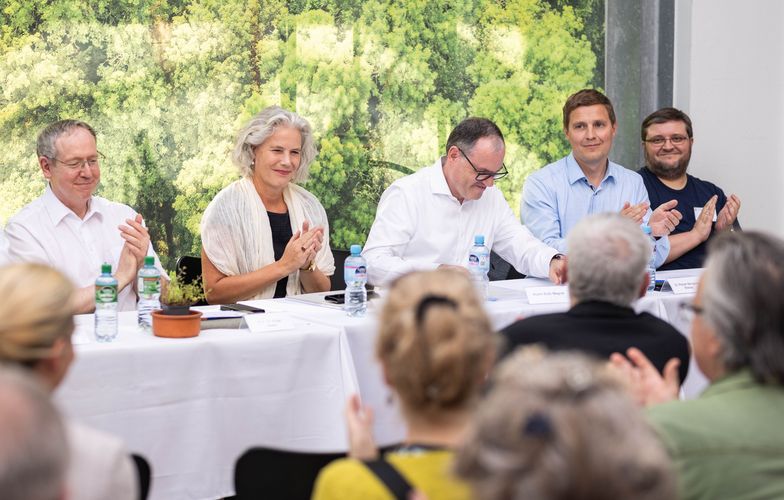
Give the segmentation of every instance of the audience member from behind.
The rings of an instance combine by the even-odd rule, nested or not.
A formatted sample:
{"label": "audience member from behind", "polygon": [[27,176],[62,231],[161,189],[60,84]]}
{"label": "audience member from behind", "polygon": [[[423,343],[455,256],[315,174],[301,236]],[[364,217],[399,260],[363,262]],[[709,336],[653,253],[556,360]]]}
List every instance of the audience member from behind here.
{"label": "audience member from behind", "polygon": [[27,374],[3,365],[0,369],[0,495],[3,500],[61,500],[67,498],[65,480],[68,457],[68,447],[64,429],[60,417],[43,388]]}
{"label": "audience member from behind", "polygon": [[[74,329],[74,287],[68,279],[58,271],[40,264],[26,263],[0,268],[0,342],[0,361],[13,363],[30,370],[50,391],[54,391],[66,374],[74,358],[71,336]],[[66,431],[70,449],[69,469],[67,478],[69,498],[81,500],[136,500],[138,487],[134,467],[130,457],[119,440],[109,435],[67,421]]]}
{"label": "audience member from behind", "polygon": [[327,215],[321,203],[308,191],[296,184],[307,180],[309,166],[317,154],[310,124],[301,116],[273,105],[261,111],[239,132],[232,157],[243,177],[220,191],[208,206],[201,221],[203,284],[210,303],[228,303],[240,300],[268,298],[330,290],[329,276],[335,272],[334,259],[329,244]]}
{"label": "audience member from behind", "polygon": [[[403,447],[384,455],[382,460],[398,471],[414,489],[430,500],[457,500],[471,498],[467,486],[450,475],[449,468],[454,449],[462,439],[471,416],[479,389],[491,365],[496,344],[491,324],[468,277],[456,270],[440,269],[429,272],[416,272],[403,276],[393,283],[379,320],[380,330],[376,345],[376,354],[381,363],[385,379],[394,394],[400,401],[407,432]],[[371,433],[372,417],[369,409],[360,407],[358,399],[354,395],[347,411],[350,440],[350,455],[355,458],[336,461],[323,470],[317,481],[314,496],[315,500],[387,498],[392,494],[361,460],[378,460],[378,455]]]}
{"label": "audience member from behind", "polygon": [[702,267],[706,254],[706,243],[709,238],[721,231],[740,227],[737,218],[741,203],[740,198],[734,194],[727,197],[722,189],[710,182],[702,180],[687,173],[694,141],[692,123],[688,115],[675,108],[667,107],[654,112],[642,121],[641,136],[645,159],[645,166],[639,170],[645,184],[652,205],[675,199],[683,217],[670,235],[671,248],[665,264],[660,268],[665,270]]}
{"label": "audience member from behind", "polygon": [[95,307],[95,280],[100,275],[102,262],[110,263],[118,284],[118,310],[134,310],[136,306],[136,277],[146,255],[155,256],[157,268],[164,274],[150,242],[150,237],[140,215],[126,205],[110,201],[94,195],[100,181],[102,156],[98,149],[96,132],[89,124],[76,120],[61,120],[46,127],[39,135],[37,141],[38,164],[47,183],[44,193],[11,218],[5,228],[11,261],[44,263],[63,272],[79,287],[75,295],[77,313],[92,312]]}
{"label": "audience member from behind", "polygon": [[485,500],[570,500],[574,499],[611,500],[621,499],[654,500],[675,498],[675,480],[668,456],[642,414],[627,394],[622,382],[602,364],[594,363],[578,353],[560,353],[545,357],[539,349],[527,348],[516,353],[501,364],[495,374],[492,390],[482,402],[464,444],[457,454],[455,470],[459,476],[471,484],[475,498]]}
{"label": "audience member from behind", "polygon": [[784,240],[758,232],[724,232],[709,243],[705,272],[702,274],[694,302],[686,308],[693,315],[691,337],[695,360],[711,383],[698,399],[678,402],[678,378],[673,366],[666,370],[663,378],[641,352],[633,350],[628,353],[632,363],[619,354],[613,356],[613,362],[628,373],[640,402],[651,406],[649,416],[673,458],[678,474],[680,498],[684,500],[727,498],[737,499],[784,499],[784,434],[781,423],[784,412]]}
{"label": "audience member from behind", "polygon": [[552,350],[579,350],[605,359],[615,352],[623,352],[630,347],[637,347],[648,355],[659,370],[663,370],[667,362],[673,357],[679,359],[681,378],[687,374],[690,356],[687,339],[668,323],[648,313],[636,313],[633,308],[634,301],[645,295],[649,281],[646,264],[652,251],[649,240],[636,223],[618,214],[605,213],[588,216],[576,225],[568,237],[568,273],[570,277],[569,293],[572,307],[568,312],[532,316],[512,324],[502,332],[507,342],[505,352],[510,352],[521,345],[540,343]]}

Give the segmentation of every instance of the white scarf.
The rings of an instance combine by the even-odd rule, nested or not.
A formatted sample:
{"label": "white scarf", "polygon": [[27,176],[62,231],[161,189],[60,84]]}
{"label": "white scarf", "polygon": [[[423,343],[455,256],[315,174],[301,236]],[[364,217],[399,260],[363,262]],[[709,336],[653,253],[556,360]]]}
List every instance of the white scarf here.
{"label": "white scarf", "polygon": [[[206,208],[201,221],[201,235],[204,252],[216,268],[224,275],[231,276],[249,273],[275,262],[271,230],[267,211],[251,179],[247,177],[234,182],[219,192]],[[296,184],[289,183],[282,193],[287,206],[293,234],[300,230],[304,221],[308,221],[311,228],[319,226],[324,228],[323,244],[315,259],[318,269],[328,276],[335,272],[334,260],[329,244],[329,230],[326,212],[315,196]],[[286,295],[302,294],[299,277],[299,270],[288,276]],[[251,299],[273,298],[277,285],[274,281]]]}

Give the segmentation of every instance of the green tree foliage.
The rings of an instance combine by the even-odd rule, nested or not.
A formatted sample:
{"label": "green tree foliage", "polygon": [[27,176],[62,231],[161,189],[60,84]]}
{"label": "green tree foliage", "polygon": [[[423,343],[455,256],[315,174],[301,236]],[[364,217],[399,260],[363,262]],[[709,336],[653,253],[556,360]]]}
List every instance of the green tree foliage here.
{"label": "green tree foliage", "polygon": [[99,131],[98,148],[105,154],[100,195],[129,204],[143,214],[164,264],[170,268],[178,255],[199,253],[200,215],[218,191],[240,176],[229,160],[235,133],[247,119],[269,104],[278,104],[297,111],[311,122],[320,152],[312,166],[306,187],[322,201],[329,215],[332,246],[342,248],[365,241],[381,191],[395,178],[433,162],[441,154],[450,129],[468,115],[484,115],[499,123],[506,136],[509,180],[498,184],[516,210],[522,185],[527,174],[568,151],[561,129],[561,106],[568,95],[594,81],[603,27],[598,27],[601,0],[528,0],[451,2],[446,0],[101,0],[0,0],[0,176],[0,224],[41,193],[43,185],[34,151],[36,134],[48,123],[66,117],[85,119]]}

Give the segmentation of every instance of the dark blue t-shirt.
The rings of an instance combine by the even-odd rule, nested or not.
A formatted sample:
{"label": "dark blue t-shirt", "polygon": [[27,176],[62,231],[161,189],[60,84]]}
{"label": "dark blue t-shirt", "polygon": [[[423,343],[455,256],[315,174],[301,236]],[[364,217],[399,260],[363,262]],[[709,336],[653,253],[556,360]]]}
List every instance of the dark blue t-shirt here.
{"label": "dark blue t-shirt", "polygon": [[[671,234],[677,234],[691,231],[696,221],[694,207],[702,208],[713,195],[718,195],[716,206],[717,215],[726,204],[726,197],[723,191],[713,183],[704,181],[687,173],[687,185],[681,190],[672,189],[660,181],[646,166],[637,172],[642,176],[648,194],[652,211],[660,205],[673,199],[679,201],[675,208],[684,216]],[[705,259],[707,243],[715,234],[715,224],[708,239],[672,262],[663,265],[658,269],[663,270],[697,268],[702,267]],[[739,228],[737,219],[734,227]]]}

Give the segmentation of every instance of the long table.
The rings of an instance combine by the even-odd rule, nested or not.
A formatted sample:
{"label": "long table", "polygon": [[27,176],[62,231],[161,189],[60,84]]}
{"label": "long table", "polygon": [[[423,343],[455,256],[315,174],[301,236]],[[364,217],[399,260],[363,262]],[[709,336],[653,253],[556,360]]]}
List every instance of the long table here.
{"label": "long table", "polygon": [[[326,452],[346,451],[347,443],[343,414],[346,397],[356,392],[376,410],[375,434],[380,445],[400,442],[405,429],[373,358],[373,346],[376,333],[375,302],[366,318],[347,318],[341,311],[285,299],[247,302],[283,319],[293,329],[256,335],[245,329],[204,331],[193,339],[162,339],[136,328],[134,313],[120,313],[120,334],[114,342],[101,345],[92,341],[92,315],[77,316],[76,361],[54,397],[67,416],[122,437],[132,452],[143,454],[151,463],[154,475],[150,499],[213,499],[233,495],[233,469],[236,459],[251,446],[264,446],[297,451]],[[530,279],[491,283],[506,299],[486,303],[495,327],[501,329],[519,317],[567,309],[567,304],[530,305],[521,290],[530,286],[548,286],[544,280]],[[691,297],[655,291],[637,302],[637,308],[667,319],[686,335],[689,329],[679,313],[679,304]],[[687,397],[695,395],[706,383],[693,362],[684,389]]]}

